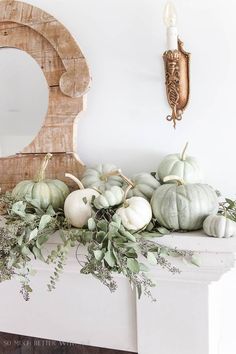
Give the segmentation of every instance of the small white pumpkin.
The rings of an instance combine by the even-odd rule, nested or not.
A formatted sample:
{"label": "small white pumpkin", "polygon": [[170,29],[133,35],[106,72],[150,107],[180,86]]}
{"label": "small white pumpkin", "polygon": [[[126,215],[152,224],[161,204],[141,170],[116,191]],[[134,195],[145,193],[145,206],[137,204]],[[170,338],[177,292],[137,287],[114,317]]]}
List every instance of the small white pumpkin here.
{"label": "small white pumpkin", "polygon": [[[71,193],[65,200],[64,209],[65,216],[69,223],[73,226],[77,228],[81,228],[86,225],[89,219],[92,215],[91,201],[94,195],[96,197],[100,194],[93,189],[89,188],[84,188],[83,184],[74,176],[70,174],[66,174],[65,176],[72,179],[77,183],[80,189]],[[86,197],[86,203],[85,199]]]}
{"label": "small white pumpkin", "polygon": [[159,166],[157,174],[160,180],[163,181],[165,177],[170,175],[174,175],[178,176],[184,180],[186,184],[193,183],[203,183],[203,174],[201,169],[198,164],[197,160],[194,157],[186,155],[186,151],[188,146],[188,142],[181,154],[171,154],[166,156],[162,161]]}
{"label": "small white pumpkin", "polygon": [[131,189],[130,189],[128,193],[128,197],[137,196],[142,197],[150,201],[152,196],[154,192],[160,185],[156,178],[154,178],[151,174],[146,172],[142,172],[135,175],[131,178],[131,181],[133,185]]}
{"label": "small white pumpkin", "polygon": [[212,236],[218,238],[227,238],[231,237],[236,236],[236,224],[233,220],[229,219],[223,215],[209,215],[205,220],[203,224],[203,228],[205,233],[209,236]]}
{"label": "small white pumpkin", "polygon": [[161,186],[154,192],[151,202],[153,213],[155,217],[160,224],[168,229],[181,230],[197,230],[202,228],[203,222],[208,215],[213,214],[217,214],[219,206],[216,193],[211,186],[204,184],[186,184],[177,176],[168,176],[163,180],[167,182],[177,182],[177,184],[168,183]]}
{"label": "small white pumpkin", "polygon": [[84,173],[81,181],[85,188],[95,188],[101,192],[105,192],[103,191],[108,190],[113,186],[115,186],[122,187],[123,183],[123,182],[120,176],[111,174],[113,171],[117,171],[117,167],[115,165],[111,164],[100,164],[93,168],[87,168]]}
{"label": "small white pumpkin", "polygon": [[148,225],[151,220],[152,216],[152,210],[150,205],[148,201],[145,199],[141,197],[131,197],[125,201],[123,206],[117,210],[116,214],[120,216],[123,225],[127,230],[132,231],[138,231],[142,229],[146,226]]}
{"label": "small white pumpkin", "polygon": [[117,186],[112,186],[111,189],[104,192],[100,195],[94,200],[94,205],[98,210],[102,209],[106,209],[113,206],[121,204],[123,200],[124,196],[125,193],[124,193],[123,189]]}

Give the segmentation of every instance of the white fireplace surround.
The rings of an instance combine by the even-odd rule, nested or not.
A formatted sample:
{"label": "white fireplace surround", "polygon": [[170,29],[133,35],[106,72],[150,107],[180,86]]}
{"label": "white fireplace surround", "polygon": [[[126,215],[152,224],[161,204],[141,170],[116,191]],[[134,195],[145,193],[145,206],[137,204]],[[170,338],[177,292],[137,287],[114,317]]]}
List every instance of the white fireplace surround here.
{"label": "white fireplace surround", "polygon": [[[172,257],[171,261],[181,269],[181,274],[175,275],[153,266],[151,273],[152,278],[157,282],[157,286],[153,290],[153,295],[157,298],[157,302],[153,303],[147,298],[137,299],[135,294],[131,289],[126,279],[121,276],[117,277],[119,287],[116,293],[112,294],[93,277],[79,274],[79,266],[72,250],[64,274],[53,293],[47,293],[46,285],[50,275],[50,271],[47,266],[40,262],[33,264],[38,271],[37,275],[33,279],[33,284],[34,291],[29,302],[24,302],[19,293],[19,286],[17,282],[11,281],[0,284],[1,307],[0,326],[0,331],[94,346],[124,350],[144,354],[235,354],[236,350],[235,324],[236,312],[236,271],[235,266],[236,238],[226,239],[218,239],[207,237],[200,232],[176,233],[156,239],[161,244],[186,250],[192,250],[199,254],[201,264],[200,267],[185,263],[180,260]],[[48,246],[49,250],[54,246],[52,241]]]}

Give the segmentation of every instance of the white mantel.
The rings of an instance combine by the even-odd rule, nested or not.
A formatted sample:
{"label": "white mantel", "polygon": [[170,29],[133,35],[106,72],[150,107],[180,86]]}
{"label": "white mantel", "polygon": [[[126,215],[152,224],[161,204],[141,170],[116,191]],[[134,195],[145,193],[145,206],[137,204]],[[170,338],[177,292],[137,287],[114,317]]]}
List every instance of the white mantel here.
{"label": "white mantel", "polygon": [[157,281],[157,287],[152,290],[157,302],[153,303],[147,298],[137,299],[126,280],[122,277],[117,277],[119,288],[116,293],[111,295],[107,289],[97,281],[91,277],[79,274],[79,267],[72,252],[65,272],[54,293],[47,293],[46,284],[50,274],[46,266],[41,263],[35,263],[39,273],[33,279],[34,292],[29,303],[25,303],[18,293],[18,284],[12,281],[0,285],[1,306],[0,331],[23,334],[57,340],[130,351],[142,354],[235,354],[236,350],[235,321],[236,317],[236,270],[235,266],[236,238],[228,239],[216,239],[204,236],[201,232],[182,234],[173,234],[156,239],[159,243],[180,249],[196,251],[200,255],[201,267],[183,263],[181,260],[172,258],[171,261],[181,269],[181,274],[173,275],[154,266],[151,272],[152,278]]}

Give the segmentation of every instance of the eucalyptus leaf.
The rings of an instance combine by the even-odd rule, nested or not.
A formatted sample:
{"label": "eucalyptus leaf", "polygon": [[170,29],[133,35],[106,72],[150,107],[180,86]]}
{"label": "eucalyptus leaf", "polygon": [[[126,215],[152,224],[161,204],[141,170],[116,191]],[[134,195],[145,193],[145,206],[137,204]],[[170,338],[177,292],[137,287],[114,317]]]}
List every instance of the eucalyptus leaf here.
{"label": "eucalyptus leaf", "polygon": [[15,203],[12,206],[11,212],[14,214],[19,216],[23,218],[25,217],[26,213],[25,214],[26,205],[23,201],[19,201]]}
{"label": "eucalyptus leaf", "polygon": [[95,257],[97,261],[102,261],[102,260],[104,257],[104,252],[101,250],[96,250],[94,251],[93,252]]}
{"label": "eucalyptus leaf", "polygon": [[167,229],[163,227],[158,227],[157,230],[160,234],[165,235],[166,235],[170,234],[170,230]]}
{"label": "eucalyptus leaf", "polygon": [[131,272],[135,273],[139,273],[140,269],[140,267],[138,261],[136,259],[128,258],[127,261],[127,266]]}
{"label": "eucalyptus leaf", "polygon": [[31,253],[30,249],[25,245],[21,248],[21,253],[25,256],[32,254]]}
{"label": "eucalyptus leaf", "polygon": [[133,242],[136,242],[136,237],[133,235],[122,226],[121,226],[119,230],[121,234],[122,235],[124,236],[129,240]]}
{"label": "eucalyptus leaf", "polygon": [[104,258],[105,260],[112,269],[116,264],[116,260],[112,252],[111,251],[107,251]]}
{"label": "eucalyptus leaf", "polygon": [[148,252],[147,254],[147,258],[148,262],[152,265],[156,265],[157,264],[157,260],[155,254],[151,252]]}
{"label": "eucalyptus leaf", "polygon": [[37,238],[36,243],[36,245],[39,249],[43,247],[42,246],[48,241],[49,236],[46,234],[44,234]]}
{"label": "eucalyptus leaf", "polygon": [[99,231],[98,233],[97,231],[96,238],[98,243],[101,244],[104,240],[105,239],[107,234],[105,234],[107,233],[103,231]]}
{"label": "eucalyptus leaf", "polygon": [[101,220],[97,222],[97,226],[99,230],[104,231],[106,234],[108,231],[108,224],[105,220]]}
{"label": "eucalyptus leaf", "polygon": [[90,218],[88,221],[88,228],[90,231],[94,231],[96,228],[96,224],[93,218]]}
{"label": "eucalyptus leaf", "polygon": [[35,229],[31,231],[28,237],[28,240],[29,242],[36,238],[38,235],[38,228],[35,228]]}
{"label": "eucalyptus leaf", "polygon": [[109,232],[112,233],[116,233],[119,229],[120,228],[119,224],[115,223],[117,222],[112,221],[109,225]]}
{"label": "eucalyptus leaf", "polygon": [[42,254],[40,249],[38,249],[35,245],[33,248],[33,253],[36,259],[38,259],[44,262],[45,262],[45,260]]}
{"label": "eucalyptus leaf", "polygon": [[46,214],[52,216],[52,217],[56,215],[56,213],[53,208],[52,205],[49,205],[46,211]]}
{"label": "eucalyptus leaf", "polygon": [[22,245],[25,234],[25,233],[24,231],[18,239],[18,245],[21,246]]}
{"label": "eucalyptus leaf", "polygon": [[33,199],[28,196],[25,196],[25,200],[27,201],[33,206],[37,209],[40,210],[42,210],[40,204],[40,203],[37,199]]}
{"label": "eucalyptus leaf", "polygon": [[46,228],[51,221],[52,219],[53,218],[49,215],[46,214],[42,216],[40,220],[39,227],[39,231],[40,231]]}
{"label": "eucalyptus leaf", "polygon": [[122,221],[121,217],[119,215],[115,214],[114,214],[112,218],[113,221],[117,224],[118,228],[120,228]]}
{"label": "eucalyptus leaf", "polygon": [[126,257],[131,258],[137,258],[138,256],[136,252],[133,248],[128,249],[125,253]]}
{"label": "eucalyptus leaf", "polygon": [[201,263],[201,259],[199,254],[194,254],[191,258],[191,263],[196,266],[200,267]]}

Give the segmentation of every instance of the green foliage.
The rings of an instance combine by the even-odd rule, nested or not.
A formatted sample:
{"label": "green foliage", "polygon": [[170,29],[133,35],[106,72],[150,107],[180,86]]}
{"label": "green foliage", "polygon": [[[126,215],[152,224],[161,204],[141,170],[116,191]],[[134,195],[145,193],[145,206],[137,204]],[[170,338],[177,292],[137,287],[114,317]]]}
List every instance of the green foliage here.
{"label": "green foliage", "polygon": [[23,201],[14,201],[10,194],[7,194],[0,197],[0,204],[5,213],[4,218],[1,218],[0,231],[0,282],[16,277],[19,279],[21,286],[21,292],[25,300],[28,300],[32,290],[30,286],[30,277],[33,273],[30,267],[30,263],[32,259],[38,259],[45,262],[42,252],[42,249],[52,233],[57,229],[60,222],[61,215],[54,212],[50,206],[46,211],[41,209],[36,200],[27,199]]}
{"label": "green foliage", "polygon": [[228,199],[230,198],[225,198],[225,200],[220,203],[219,214],[223,215],[228,218],[236,222],[236,201],[234,200]]}
{"label": "green foliage", "polygon": [[[0,209],[3,204],[4,216],[4,222],[0,228],[0,282],[18,277],[21,284],[21,292],[26,301],[32,291],[30,285],[30,276],[34,273],[30,267],[31,260],[35,259],[54,265],[54,270],[49,280],[48,291],[54,290],[66,263],[68,253],[73,246],[76,250],[76,257],[81,267],[80,273],[92,275],[113,292],[118,288],[114,278],[114,274],[122,274],[128,279],[131,285],[137,292],[139,299],[143,293],[152,299],[151,288],[156,285],[148,277],[149,266],[158,266],[166,269],[175,274],[180,271],[168,261],[168,256],[180,257],[195,264],[197,263],[192,252],[181,251],[164,247],[152,239],[156,237],[160,237],[170,232],[161,226],[153,219],[146,229],[138,233],[130,232],[122,225],[120,217],[115,214],[118,206],[99,210],[93,207],[93,216],[89,219],[88,226],[81,229],[74,228],[68,224],[62,211],[55,212],[50,205],[46,210],[42,210],[38,201],[27,198],[22,201],[14,201],[10,195],[0,196]],[[45,245],[55,231],[59,231],[61,241],[47,258],[42,251]],[[82,257],[80,252],[85,253]]]}

